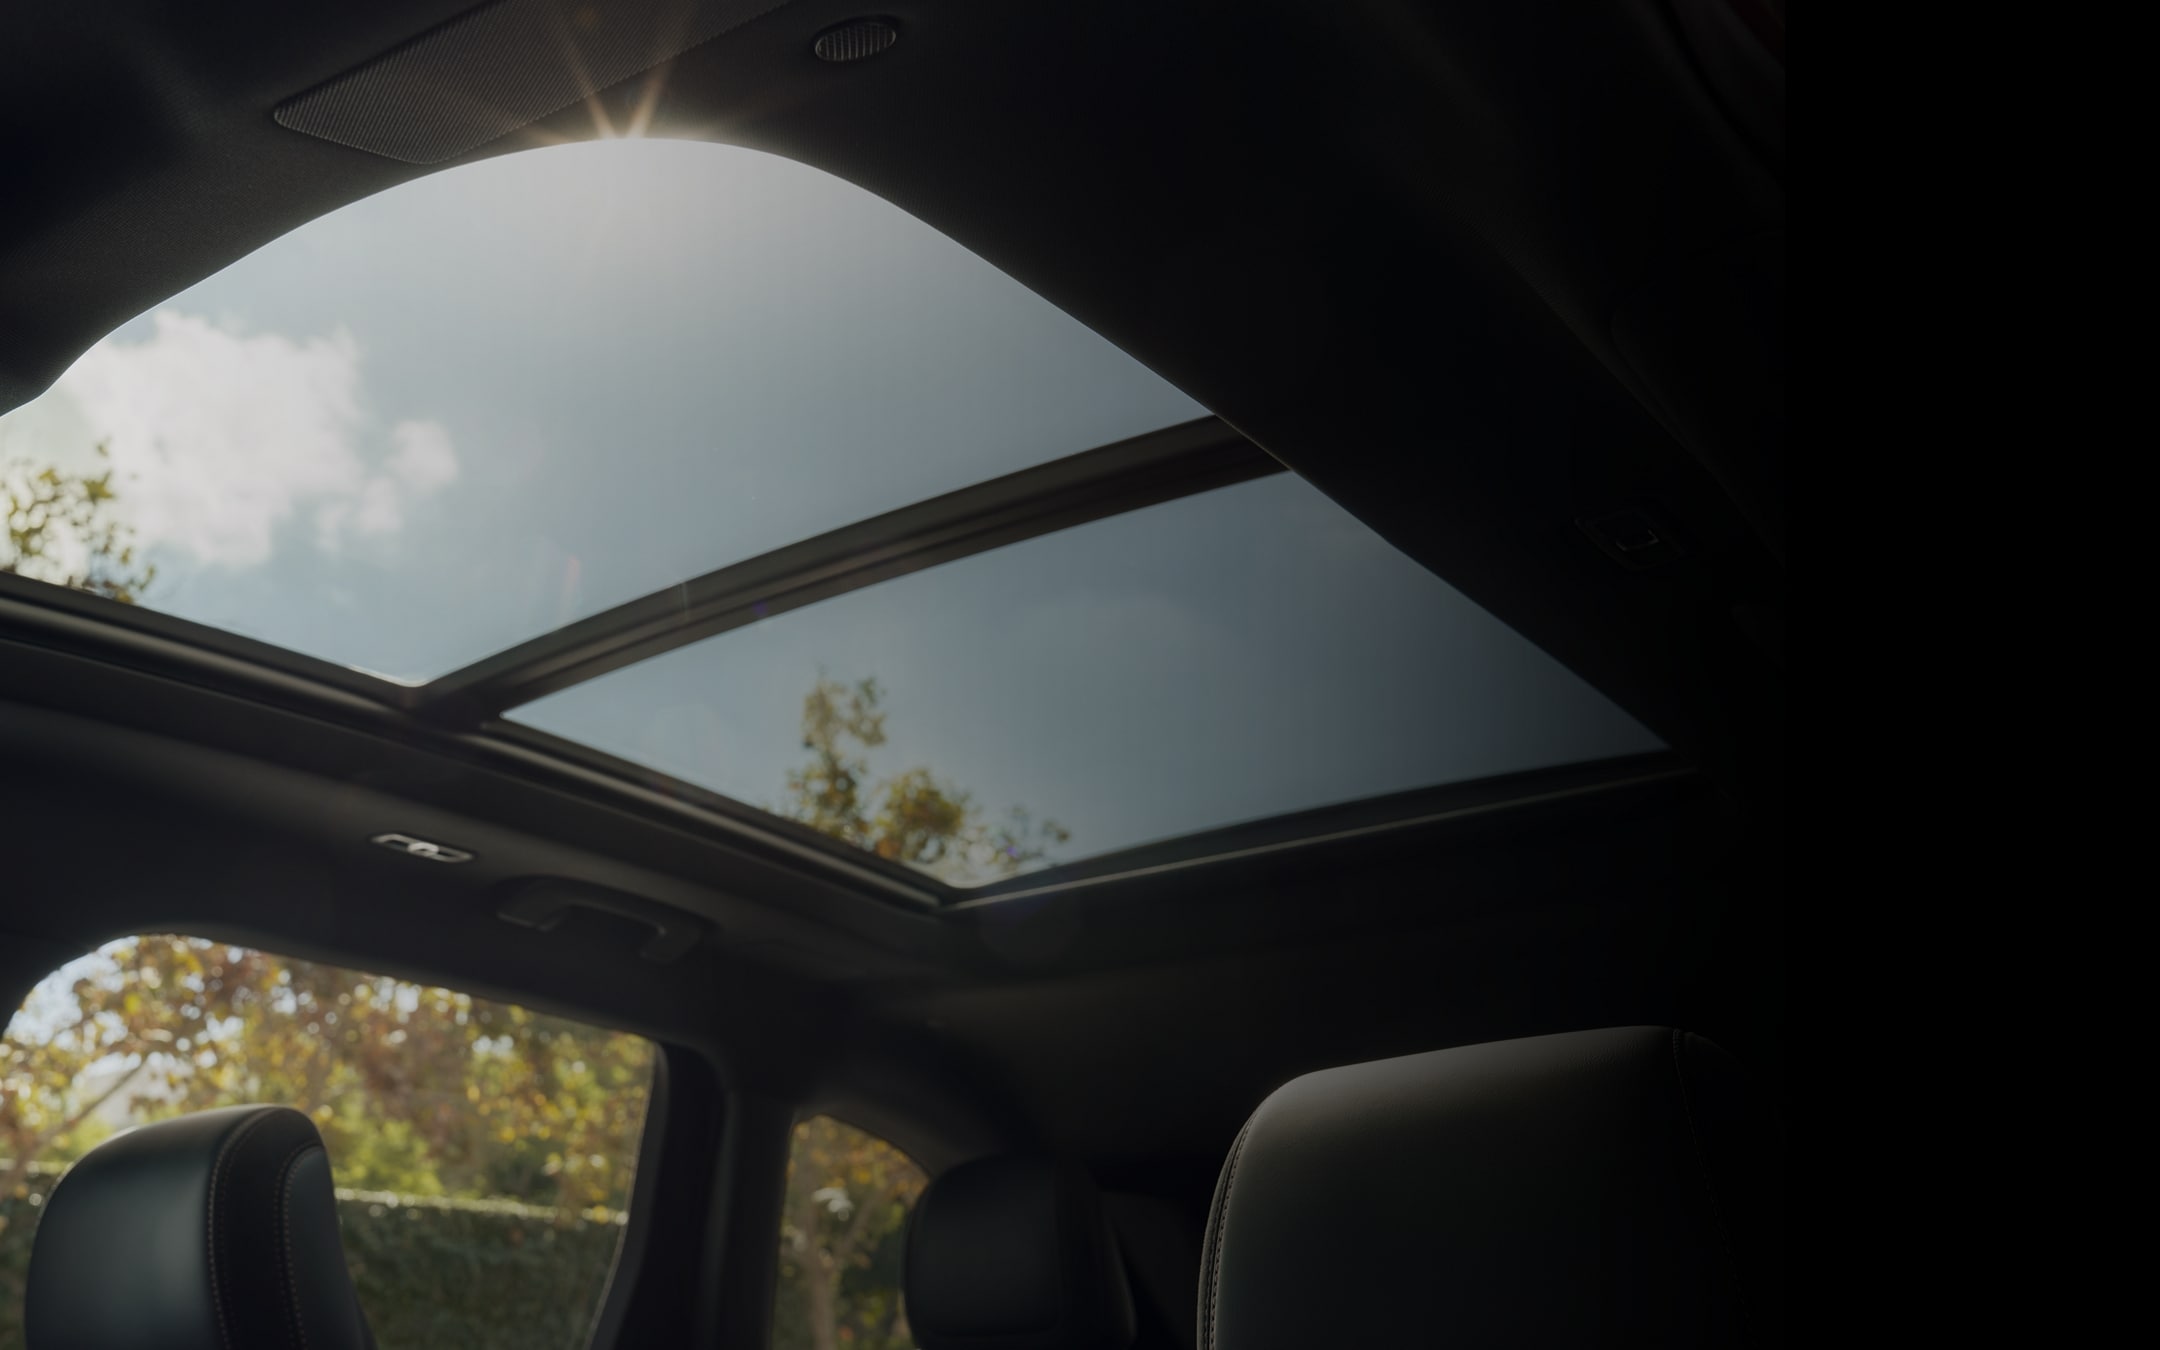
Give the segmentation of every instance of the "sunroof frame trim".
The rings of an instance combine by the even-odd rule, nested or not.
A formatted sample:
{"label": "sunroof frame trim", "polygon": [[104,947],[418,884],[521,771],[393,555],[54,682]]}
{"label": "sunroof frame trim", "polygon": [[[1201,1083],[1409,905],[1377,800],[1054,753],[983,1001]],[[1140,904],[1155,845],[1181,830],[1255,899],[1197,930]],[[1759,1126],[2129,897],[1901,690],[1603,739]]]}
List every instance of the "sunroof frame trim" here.
{"label": "sunroof frame trim", "polygon": [[1212,415],[1110,444],[912,504],[721,568],[536,637],[419,686],[413,710],[438,724],[471,726],[592,679],[751,623],[909,573],[1110,516],[1284,471],[1282,465]]}
{"label": "sunroof frame trim", "polygon": [[526,725],[494,720],[473,731],[453,733],[454,740],[494,760],[515,763],[631,797],[673,815],[686,817],[738,839],[748,838],[791,859],[815,863],[849,883],[919,907],[944,908],[968,892],[929,875],[850,846],[796,822],[649,767]]}
{"label": "sunroof frame trim", "polygon": [[131,668],[172,675],[208,687],[245,692],[269,702],[296,702],[318,711],[326,706],[372,718],[409,711],[417,702],[420,689],[205,624],[42,581],[0,571],[0,631],[21,640],[71,651],[89,649]]}
{"label": "sunroof frame trim", "polygon": [[1497,775],[1363,798],[1178,835],[1010,877],[980,887],[958,888],[948,908],[964,909],[1005,901],[1040,898],[1122,881],[1471,818],[1695,776],[1697,770],[1669,749]]}

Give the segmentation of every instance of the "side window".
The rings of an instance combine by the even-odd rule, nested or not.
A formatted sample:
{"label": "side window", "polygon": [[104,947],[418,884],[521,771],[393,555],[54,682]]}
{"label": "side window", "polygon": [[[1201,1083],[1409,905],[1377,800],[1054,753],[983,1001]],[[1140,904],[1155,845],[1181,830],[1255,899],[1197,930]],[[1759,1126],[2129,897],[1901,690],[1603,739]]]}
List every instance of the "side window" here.
{"label": "side window", "polygon": [[890,1143],[823,1115],[795,1125],[782,1222],[773,1350],[906,1350],[913,1345],[901,1300],[901,1262],[907,1215],[928,1180],[918,1165]]}
{"label": "side window", "polygon": [[20,1350],[22,1287],[41,1203],[72,1161],[113,1133],[185,1112],[243,1103],[289,1104],[310,1114],[329,1145],[346,1254],[381,1349],[552,1347],[569,1350],[586,1345],[621,1239],[656,1053],[650,1041],[451,991],[193,938],[154,936],[116,941],[56,972],[33,991],[0,1040],[0,1350]]}

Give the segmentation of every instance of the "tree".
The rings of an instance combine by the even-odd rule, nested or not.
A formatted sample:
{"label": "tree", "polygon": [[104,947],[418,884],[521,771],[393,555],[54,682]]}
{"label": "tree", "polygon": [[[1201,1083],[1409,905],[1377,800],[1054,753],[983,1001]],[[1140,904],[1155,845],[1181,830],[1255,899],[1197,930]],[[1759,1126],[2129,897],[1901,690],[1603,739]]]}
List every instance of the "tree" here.
{"label": "tree", "polygon": [[809,764],[788,774],[788,799],[775,810],[827,835],[891,860],[914,864],[957,884],[972,884],[1011,874],[1048,858],[1050,850],[1070,841],[1070,832],[1049,819],[1038,822],[1023,808],[1013,807],[1001,821],[979,815],[969,794],[941,781],[926,768],[914,767],[873,784],[866,752],[886,744],[884,692],[874,678],[851,684],[820,677],[805,698],[802,721],[803,747],[811,753]]}
{"label": "tree", "polygon": [[[132,530],[112,509],[116,499],[109,465],[96,474],[66,472],[51,466],[39,468],[19,459],[0,467],[0,509],[5,511],[6,535],[0,542],[0,570],[98,594],[132,604],[155,577],[155,566],[139,559]],[[100,443],[95,451],[101,460],[109,459],[108,445]]]}
{"label": "tree", "polygon": [[901,1250],[908,1211],[927,1183],[921,1168],[891,1144],[831,1118],[821,1116],[799,1123],[794,1130],[784,1207],[774,1342],[775,1350],[901,1350],[912,1344],[901,1305]]}

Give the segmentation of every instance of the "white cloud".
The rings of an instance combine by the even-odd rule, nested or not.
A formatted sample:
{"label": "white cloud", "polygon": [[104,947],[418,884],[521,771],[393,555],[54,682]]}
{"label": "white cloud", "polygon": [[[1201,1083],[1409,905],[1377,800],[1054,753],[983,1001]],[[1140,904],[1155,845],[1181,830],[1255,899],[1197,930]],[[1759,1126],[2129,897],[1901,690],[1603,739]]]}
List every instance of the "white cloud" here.
{"label": "white cloud", "polygon": [[416,493],[429,494],[456,480],[460,467],[447,430],[438,423],[422,421],[404,421],[391,428],[391,439],[395,449],[388,463],[389,470],[399,481]]}
{"label": "white cloud", "polygon": [[379,535],[396,532],[403,524],[402,504],[398,485],[389,478],[379,477],[369,480],[361,489],[353,523],[356,530],[363,535]]}
{"label": "white cloud", "polygon": [[107,339],[81,358],[39,403],[61,400],[73,415],[46,418],[50,424],[72,423],[109,446],[119,509],[148,548],[185,552],[201,563],[237,568],[259,565],[272,556],[278,527],[304,509],[313,515],[316,546],[335,552],[349,535],[384,535],[400,530],[411,502],[439,490],[458,475],[458,461],[448,431],[434,422],[405,421],[390,428],[387,456],[374,447],[364,413],[361,351],[349,331],[298,339],[275,333],[245,333],[194,315],[160,310],[148,339]]}

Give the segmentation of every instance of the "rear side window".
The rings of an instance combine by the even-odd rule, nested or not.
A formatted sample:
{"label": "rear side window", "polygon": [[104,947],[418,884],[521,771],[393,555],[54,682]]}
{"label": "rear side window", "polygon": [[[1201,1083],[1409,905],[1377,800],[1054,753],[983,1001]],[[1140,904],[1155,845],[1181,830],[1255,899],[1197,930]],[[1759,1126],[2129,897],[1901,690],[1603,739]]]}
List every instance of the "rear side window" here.
{"label": "rear side window", "polygon": [[913,1345],[901,1299],[902,1258],[908,1213],[927,1183],[922,1168],[892,1144],[828,1116],[798,1122],[793,1135],[780,1240],[779,1275],[774,1313],[774,1350],[906,1350]]}
{"label": "rear side window", "polygon": [[234,946],[155,935],[112,943],[56,972],[33,991],[0,1040],[0,1350],[19,1350],[23,1285],[33,1234],[43,1201],[72,1161],[116,1132],[186,1112],[243,1103],[287,1104],[309,1113],[324,1136],[334,1169],[345,1252],[381,1350],[577,1348],[587,1344],[620,1245],[657,1050],[647,1040],[456,992]]}

